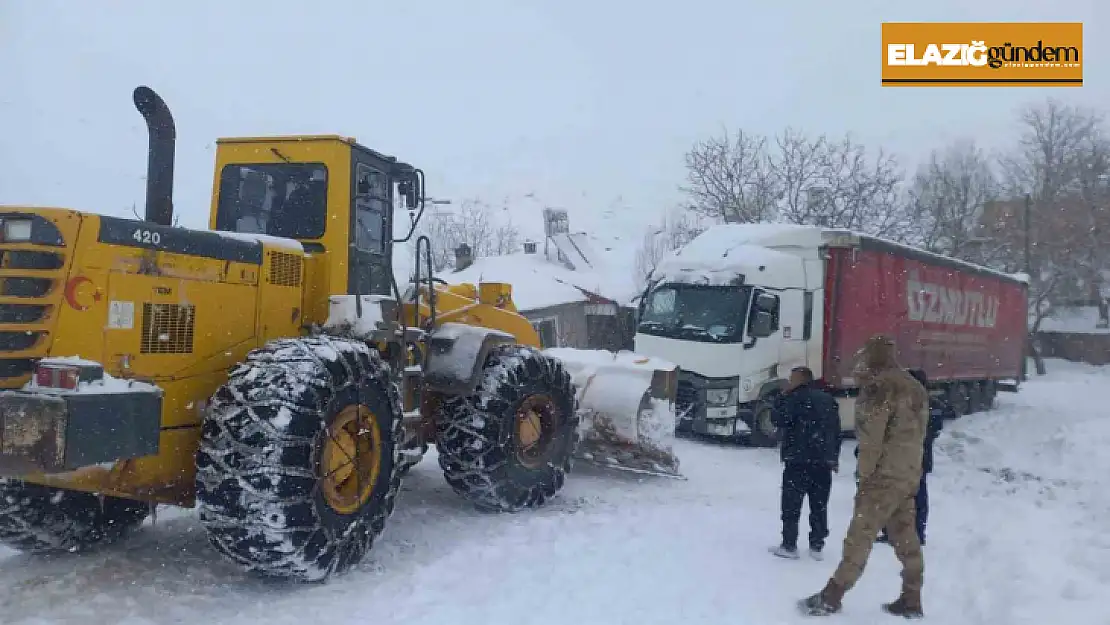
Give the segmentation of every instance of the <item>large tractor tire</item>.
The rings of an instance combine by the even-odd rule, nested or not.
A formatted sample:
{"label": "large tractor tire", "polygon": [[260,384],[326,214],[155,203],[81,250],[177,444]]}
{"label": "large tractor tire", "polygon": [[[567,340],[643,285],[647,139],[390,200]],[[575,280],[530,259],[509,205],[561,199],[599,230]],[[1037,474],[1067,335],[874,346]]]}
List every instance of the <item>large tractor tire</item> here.
{"label": "large tractor tire", "polygon": [[217,391],[210,402],[197,455],[196,496],[202,522],[215,549],[248,570],[267,576],[319,582],[358,563],[372,546],[393,511],[401,480],[400,446],[403,440],[401,397],[390,368],[375,351],[361,341],[321,336],[274,341],[248,355],[247,360],[233,369],[226,384]]}
{"label": "large tractor tire", "polygon": [[453,490],[483,511],[508,512],[541,506],[561,489],[571,468],[573,452],[578,440],[575,391],[568,373],[562,363],[533,348],[519,345],[501,345],[492,349],[486,358],[475,391],[468,396],[445,396],[438,407],[436,441],[439,463],[446,480]]}
{"label": "large tractor tire", "polygon": [[115,542],[143,523],[150,512],[149,504],[107,496],[102,498],[94,494],[46,487],[6,478],[0,478],[0,543],[18,550],[32,553],[77,552]]}

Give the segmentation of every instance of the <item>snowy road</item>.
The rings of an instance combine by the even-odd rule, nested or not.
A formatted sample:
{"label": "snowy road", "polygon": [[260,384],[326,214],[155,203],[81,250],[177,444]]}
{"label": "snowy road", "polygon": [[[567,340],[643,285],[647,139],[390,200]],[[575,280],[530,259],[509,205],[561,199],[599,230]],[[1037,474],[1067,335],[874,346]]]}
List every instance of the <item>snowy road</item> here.
{"label": "snowy road", "polygon": [[[766,551],[778,538],[779,463],[775,452],[680,440],[678,448],[689,481],[643,480],[579,469],[556,504],[537,512],[498,516],[475,513],[446,488],[431,456],[413,470],[386,534],[359,570],[316,587],[266,583],[240,574],[211,552],[191,512],[165,512],[126,542],[99,554],[38,559],[0,549],[0,624],[266,623],[493,624],[771,624],[813,622],[796,615],[793,601],[820,588],[835,566],[851,506],[854,441],[845,443],[831,501],[831,535],[826,562],[778,560]],[[1067,623],[1071,625],[1110,625],[1110,445],[1110,405],[1104,399],[1110,371],[1052,361],[1048,378],[1030,382],[1018,395],[1000,394],[998,409],[949,424],[938,443],[936,468],[930,483],[933,506],[926,557],[925,618],[949,625]],[[845,611],[828,622],[858,624],[896,622],[877,607],[898,594],[898,567],[890,547],[878,545],[862,581],[845,599]]]}

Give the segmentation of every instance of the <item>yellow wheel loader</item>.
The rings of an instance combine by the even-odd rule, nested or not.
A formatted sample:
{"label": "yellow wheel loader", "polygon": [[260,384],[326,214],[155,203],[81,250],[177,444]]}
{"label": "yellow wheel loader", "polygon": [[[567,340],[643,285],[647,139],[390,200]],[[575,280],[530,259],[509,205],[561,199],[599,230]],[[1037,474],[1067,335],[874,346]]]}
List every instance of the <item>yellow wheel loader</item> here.
{"label": "yellow wheel loader", "polygon": [[[158,503],[196,508],[214,549],[246,569],[265,575],[313,581],[347,569],[367,554],[393,510],[403,474],[434,444],[444,477],[457,493],[485,511],[513,511],[543,504],[562,488],[579,440],[580,394],[564,361],[542,351],[536,331],[513,307],[510,284],[444,285],[432,278],[429,239],[416,239],[417,271],[403,293],[392,272],[393,244],[411,239],[424,206],[423,172],[339,135],[219,139],[208,231],[173,226],[174,121],[163,100],[148,87],[137,88],[133,101],[148,123],[149,145],[145,220],[131,220],[54,208],[0,207],[0,389],[0,499],[0,543],[31,552],[74,551],[114,541],[142,523]],[[674,398],[673,371],[653,379],[631,410]],[[409,209],[408,237],[392,240],[395,199]]]}

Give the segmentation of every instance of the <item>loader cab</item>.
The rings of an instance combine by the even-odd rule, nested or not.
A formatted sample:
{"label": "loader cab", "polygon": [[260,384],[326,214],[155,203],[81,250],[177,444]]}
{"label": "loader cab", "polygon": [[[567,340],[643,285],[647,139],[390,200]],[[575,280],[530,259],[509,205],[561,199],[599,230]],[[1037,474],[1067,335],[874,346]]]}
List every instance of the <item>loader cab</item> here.
{"label": "loader cab", "polygon": [[336,136],[295,136],[264,138],[227,138],[218,140],[210,227],[215,230],[295,239],[301,242],[307,255],[322,261],[326,269],[321,277],[327,283],[310,285],[326,294],[392,295],[392,257],[395,201],[400,200],[409,211],[412,223],[404,227],[410,235],[423,206],[423,174],[413,167],[358,144],[354,139]]}

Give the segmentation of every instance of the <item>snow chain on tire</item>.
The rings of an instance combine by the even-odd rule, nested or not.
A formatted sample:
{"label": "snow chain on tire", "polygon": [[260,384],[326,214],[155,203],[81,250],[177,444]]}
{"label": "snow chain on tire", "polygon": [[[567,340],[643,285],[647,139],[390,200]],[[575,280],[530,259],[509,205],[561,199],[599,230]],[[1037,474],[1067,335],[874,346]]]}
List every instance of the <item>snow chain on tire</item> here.
{"label": "snow chain on tire", "polygon": [[[250,353],[244,363],[236,366],[210,403],[197,456],[197,503],[212,546],[245,569],[269,576],[316,582],[345,571],[361,560],[384,529],[387,518],[392,514],[401,481],[400,447],[404,438],[400,394],[389,366],[365,342],[322,336],[276,340]],[[341,409],[362,406],[376,419],[382,442],[377,478],[368,499],[352,512],[340,513],[328,504],[322,492],[321,450],[328,437],[329,428]]]}
{"label": "snow chain on tire", "polygon": [[[438,409],[436,445],[439,463],[446,480],[453,490],[485,511],[510,511],[541,506],[562,488],[572,465],[572,455],[578,442],[578,418],[575,392],[569,374],[560,362],[531,347],[516,345],[501,345],[493,348],[487,356],[475,392],[468,396],[445,396]],[[530,395],[543,393],[551,397],[560,418],[547,461],[539,468],[528,468],[518,460],[515,443],[516,411],[521,402]]]}
{"label": "snow chain on tire", "polygon": [[75,552],[117,541],[133,529],[142,524],[151,511],[147,503],[83,492],[58,489],[0,477],[0,542],[15,549],[32,553]]}

